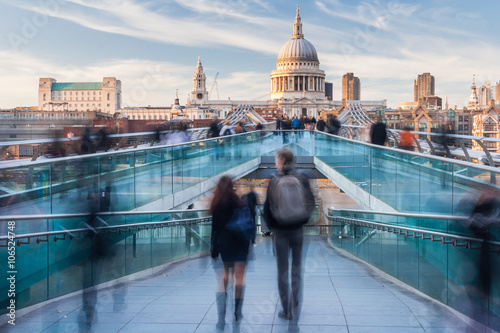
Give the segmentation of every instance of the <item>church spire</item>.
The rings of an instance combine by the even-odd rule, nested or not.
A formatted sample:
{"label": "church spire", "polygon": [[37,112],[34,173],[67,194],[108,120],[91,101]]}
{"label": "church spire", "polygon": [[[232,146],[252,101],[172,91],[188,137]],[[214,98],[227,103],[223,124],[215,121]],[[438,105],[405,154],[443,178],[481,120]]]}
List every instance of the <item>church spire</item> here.
{"label": "church spire", "polygon": [[206,90],[205,86],[206,82],[206,77],[204,73],[203,68],[201,61],[201,57],[199,55],[197,65],[195,73],[193,77],[194,85],[194,91],[200,91],[198,90],[204,91]]}
{"label": "church spire", "polygon": [[468,105],[468,107],[474,107],[478,105],[478,100],[476,88],[475,83],[475,73],[473,76],[473,82],[471,88],[471,94],[469,98]]}
{"label": "church spire", "polygon": [[201,58],[199,55],[198,59],[197,68],[196,67],[197,71],[201,68],[203,71],[203,68],[201,62]]}
{"label": "church spire", "polygon": [[179,100],[178,93],[178,89],[176,89],[176,97],[174,103],[174,105],[180,105]]}
{"label": "church spire", "polygon": [[302,32],[302,26],[301,19],[299,13],[299,5],[297,5],[297,9],[295,21],[294,26],[294,31],[292,37],[294,39],[303,39],[304,37],[303,33]]}
{"label": "church spire", "polygon": [[188,101],[190,105],[195,104],[201,104],[206,102],[208,94],[206,90],[206,78],[201,61],[201,57],[199,55],[198,61],[195,72],[193,76],[193,89],[191,92],[189,101]]}

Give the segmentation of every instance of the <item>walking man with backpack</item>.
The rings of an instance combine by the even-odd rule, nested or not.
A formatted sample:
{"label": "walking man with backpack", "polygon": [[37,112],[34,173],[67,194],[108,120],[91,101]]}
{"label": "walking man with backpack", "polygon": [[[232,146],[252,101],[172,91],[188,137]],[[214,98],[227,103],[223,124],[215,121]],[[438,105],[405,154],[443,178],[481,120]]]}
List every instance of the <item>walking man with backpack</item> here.
{"label": "walking man with backpack", "polygon": [[[293,170],[292,166],[294,157],[293,152],[287,148],[281,148],[276,152],[275,161],[279,173],[271,179],[267,192],[267,196],[264,206],[264,214],[268,227],[273,233],[273,238],[277,263],[278,277],[278,289],[283,310],[278,313],[279,317],[287,320],[298,319],[301,291],[302,267],[303,225],[308,222],[314,207],[314,196],[311,190],[307,176]],[[292,258],[291,267],[291,280],[290,278],[289,257],[291,253]]]}

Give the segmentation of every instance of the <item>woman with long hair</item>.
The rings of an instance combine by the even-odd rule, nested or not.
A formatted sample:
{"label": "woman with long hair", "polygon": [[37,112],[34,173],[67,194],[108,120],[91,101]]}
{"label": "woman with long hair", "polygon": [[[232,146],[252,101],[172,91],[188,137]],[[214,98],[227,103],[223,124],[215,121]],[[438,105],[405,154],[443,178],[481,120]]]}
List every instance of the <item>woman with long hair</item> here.
{"label": "woman with long hair", "polygon": [[215,188],[209,211],[212,215],[211,256],[215,261],[221,255],[224,270],[221,278],[218,276],[216,296],[217,302],[218,318],[217,329],[223,330],[225,326],[226,300],[227,296],[227,286],[231,268],[235,286],[234,294],[235,300],[235,320],[239,321],[242,317],[243,290],[244,286],[244,278],[249,248],[249,241],[237,237],[225,228],[230,221],[235,210],[241,206],[240,200],[234,190],[231,178],[227,176],[223,176],[219,181]]}

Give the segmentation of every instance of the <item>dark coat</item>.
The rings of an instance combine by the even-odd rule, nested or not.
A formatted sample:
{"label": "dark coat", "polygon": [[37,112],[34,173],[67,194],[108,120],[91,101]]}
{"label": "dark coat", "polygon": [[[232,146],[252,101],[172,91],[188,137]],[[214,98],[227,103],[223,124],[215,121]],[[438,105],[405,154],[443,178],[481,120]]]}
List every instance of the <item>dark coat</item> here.
{"label": "dark coat", "polygon": [[226,224],[228,224],[233,214],[234,210],[240,206],[239,198],[234,197],[225,200],[221,200],[215,207],[212,213],[212,233],[211,256],[215,259],[220,254],[223,262],[232,262],[247,261],[248,252],[249,250],[249,241],[243,241],[231,233],[226,228]]}
{"label": "dark coat", "polygon": [[282,130],[291,130],[292,128],[291,122],[288,118],[287,120],[282,120],[281,125]]}
{"label": "dark coat", "polygon": [[276,130],[280,130],[281,129],[281,125],[282,121],[281,119],[276,119]]}
{"label": "dark coat", "polygon": [[372,125],[371,130],[371,143],[379,145],[384,145],[386,141],[387,137],[386,125],[382,122],[379,122]]}
{"label": "dark coat", "polygon": [[[270,190],[274,184],[278,180],[275,176],[270,181],[267,192],[266,200],[264,204],[264,215],[267,225],[270,230],[293,230],[298,229],[308,222],[308,219],[304,220],[292,225],[280,225],[278,221],[274,217],[271,211],[271,205],[270,201],[274,200],[271,195]],[[296,176],[300,181],[304,187],[306,194],[306,201],[303,205],[314,205],[315,201],[314,196],[311,190],[307,176],[301,173],[296,172],[290,166],[285,166],[283,173],[284,175],[292,174]]]}
{"label": "dark coat", "polygon": [[214,121],[214,122],[211,123],[208,131],[207,138],[212,138],[219,137],[220,128],[219,127],[219,123]]}
{"label": "dark coat", "polygon": [[326,127],[326,122],[322,119],[321,119],[317,122],[316,126],[318,131],[324,131]]}
{"label": "dark coat", "polygon": [[251,239],[252,243],[255,243],[256,233],[256,214],[257,198],[256,193],[252,191],[247,194],[246,193],[245,199],[243,203],[247,205],[249,209],[255,226],[253,234],[253,238]]}
{"label": "dark coat", "polygon": [[341,127],[341,124],[339,120],[333,117],[332,116],[329,120],[328,129],[328,133],[336,135],[338,134]]}

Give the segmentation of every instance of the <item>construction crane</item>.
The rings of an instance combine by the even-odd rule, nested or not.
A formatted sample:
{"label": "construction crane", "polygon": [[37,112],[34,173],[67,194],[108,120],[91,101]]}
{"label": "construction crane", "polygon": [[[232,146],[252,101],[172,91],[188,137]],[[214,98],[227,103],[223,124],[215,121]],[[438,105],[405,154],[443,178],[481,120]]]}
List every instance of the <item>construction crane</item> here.
{"label": "construction crane", "polygon": [[209,99],[212,99],[212,93],[215,85],[217,93],[217,100],[220,100],[219,96],[219,92],[217,83],[217,79],[219,75],[219,72],[217,72],[211,87],[209,94]]}
{"label": "construction crane", "polygon": [[252,99],[253,100],[259,100],[263,98],[267,98],[268,99],[270,98],[270,94],[268,93],[267,93],[263,95]]}

